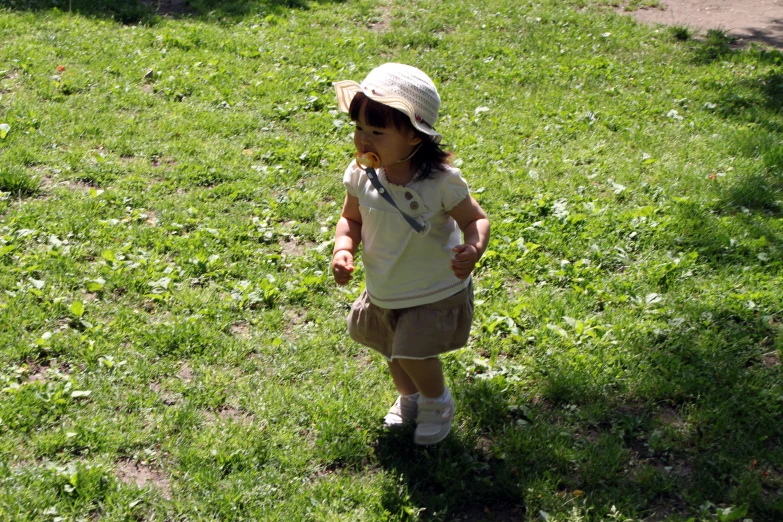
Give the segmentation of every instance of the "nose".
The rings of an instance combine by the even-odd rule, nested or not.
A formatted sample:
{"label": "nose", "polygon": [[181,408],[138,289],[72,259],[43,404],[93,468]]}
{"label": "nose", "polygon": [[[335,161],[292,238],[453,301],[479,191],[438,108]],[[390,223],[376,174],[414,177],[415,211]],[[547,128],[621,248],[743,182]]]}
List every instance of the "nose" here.
{"label": "nose", "polygon": [[357,138],[360,143],[365,144],[369,143],[370,141],[370,137],[369,133],[368,133],[363,130],[356,130]]}

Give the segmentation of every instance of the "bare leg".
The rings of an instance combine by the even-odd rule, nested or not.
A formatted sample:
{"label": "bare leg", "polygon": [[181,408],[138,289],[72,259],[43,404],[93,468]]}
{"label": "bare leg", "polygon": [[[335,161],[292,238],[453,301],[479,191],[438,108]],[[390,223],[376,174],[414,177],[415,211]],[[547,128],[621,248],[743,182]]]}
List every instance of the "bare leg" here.
{"label": "bare leg", "polygon": [[[445,391],[445,384],[441,361],[436,357],[420,360],[414,359],[397,359],[392,362],[397,363],[407,378],[421,394],[423,397],[434,398],[441,397]],[[398,382],[392,373],[396,385]]]}
{"label": "bare leg", "polygon": [[401,395],[410,395],[419,391],[418,389],[407,373],[403,369],[400,365],[397,358],[397,360],[387,362],[394,383],[397,390]]}

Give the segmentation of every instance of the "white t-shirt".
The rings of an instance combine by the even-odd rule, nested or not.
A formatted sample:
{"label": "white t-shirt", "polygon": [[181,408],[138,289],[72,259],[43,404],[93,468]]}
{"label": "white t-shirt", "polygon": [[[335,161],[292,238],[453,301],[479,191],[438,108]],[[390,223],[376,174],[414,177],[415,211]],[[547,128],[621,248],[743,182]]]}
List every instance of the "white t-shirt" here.
{"label": "white t-shirt", "polygon": [[349,194],[358,198],[363,222],[361,236],[363,247],[362,259],[365,271],[367,292],[372,303],[383,308],[394,309],[411,307],[439,301],[466,288],[471,278],[460,280],[451,271],[452,248],[462,243],[462,234],[456,221],[446,213],[469,195],[468,185],[457,168],[447,167],[443,170],[434,170],[428,178],[411,182],[404,186],[394,185],[388,181],[382,168],[378,170],[378,177],[399,208],[415,218],[421,217],[430,224],[428,234],[420,235],[407,223],[397,210],[380,195],[364,172],[354,161],[347,168],[343,180]]}

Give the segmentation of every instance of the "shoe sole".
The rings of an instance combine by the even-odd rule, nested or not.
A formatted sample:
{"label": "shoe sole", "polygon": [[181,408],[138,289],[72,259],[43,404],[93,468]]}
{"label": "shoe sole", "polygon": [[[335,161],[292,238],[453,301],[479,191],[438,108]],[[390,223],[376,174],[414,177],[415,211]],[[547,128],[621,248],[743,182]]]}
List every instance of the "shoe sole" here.
{"label": "shoe sole", "polygon": [[449,434],[451,430],[450,424],[448,429],[445,433],[441,434],[431,437],[418,437],[414,435],[414,444],[424,446],[429,445],[436,444],[444,440]]}
{"label": "shoe sole", "polygon": [[391,424],[383,423],[382,425],[383,429],[391,431],[400,430],[415,425],[413,421],[407,421],[407,422]]}
{"label": "shoe sole", "polygon": [[441,431],[436,434],[424,436],[418,435],[414,433],[414,443],[417,445],[430,445],[438,443],[444,440],[448,436],[451,431],[452,426],[452,422],[448,422],[450,423],[444,425],[445,431]]}

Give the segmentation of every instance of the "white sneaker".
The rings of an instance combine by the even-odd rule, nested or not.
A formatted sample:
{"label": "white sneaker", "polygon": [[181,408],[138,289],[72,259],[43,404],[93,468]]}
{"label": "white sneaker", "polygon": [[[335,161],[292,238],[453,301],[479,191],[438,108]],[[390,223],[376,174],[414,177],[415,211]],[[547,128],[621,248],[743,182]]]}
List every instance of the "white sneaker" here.
{"label": "white sneaker", "polygon": [[452,420],[454,416],[455,404],[448,389],[441,400],[420,397],[418,401],[418,413],[416,419],[417,426],[414,435],[414,443],[420,445],[436,444],[446,438],[450,431]]}
{"label": "white sneaker", "polygon": [[388,412],[384,419],[383,427],[387,429],[394,429],[399,428],[406,424],[411,423],[416,419],[418,409],[418,405],[417,401],[419,397],[418,393],[411,395],[400,395]]}

